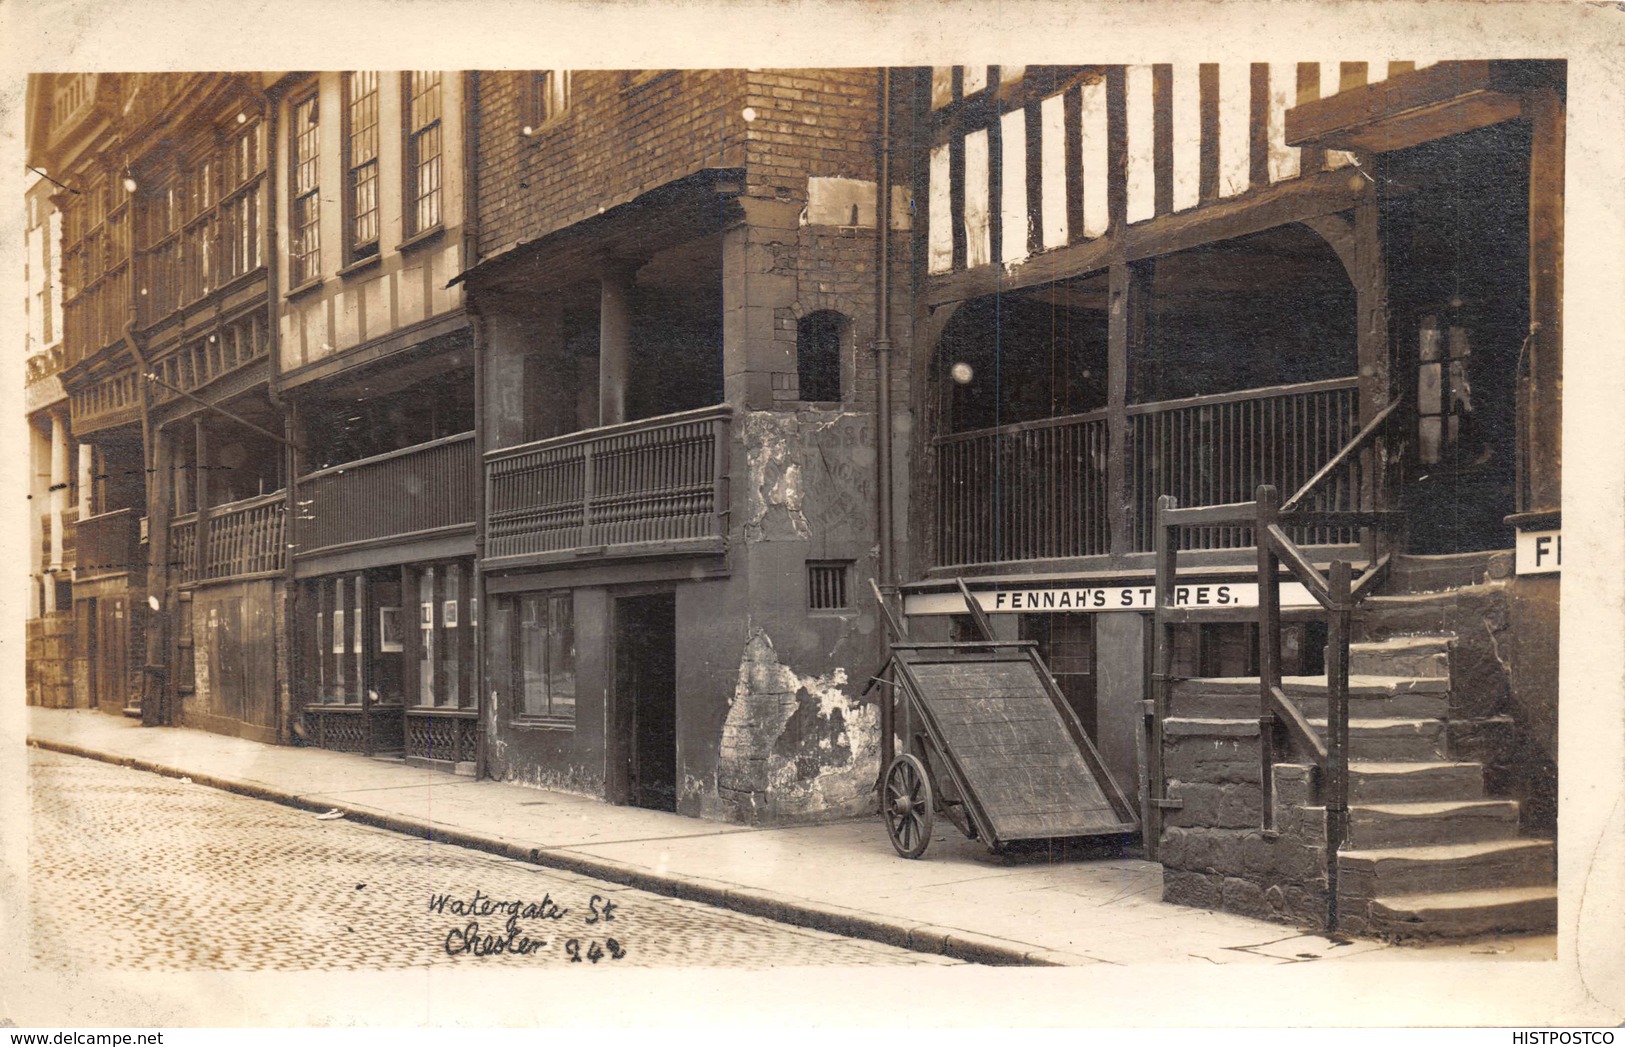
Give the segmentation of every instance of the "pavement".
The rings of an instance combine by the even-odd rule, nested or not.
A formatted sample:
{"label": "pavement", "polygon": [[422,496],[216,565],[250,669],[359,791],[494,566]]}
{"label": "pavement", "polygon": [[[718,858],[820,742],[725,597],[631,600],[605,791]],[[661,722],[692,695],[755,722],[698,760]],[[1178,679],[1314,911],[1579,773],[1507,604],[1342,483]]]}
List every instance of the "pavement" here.
{"label": "pavement", "polygon": [[260,743],[183,728],[143,728],[135,721],[94,711],[29,708],[28,739],[30,745],[153,772],[313,812],[338,811],[348,820],[780,922],[975,963],[1060,966],[1146,963],[1259,964],[1399,959],[1460,960],[1548,960],[1556,957],[1556,935],[1493,938],[1427,946],[1326,938],[1293,927],[1161,902],[1161,866],[1134,857],[1076,849],[999,857],[941,821],[925,857],[910,862],[895,855],[879,817],[787,828],[757,828],[706,821],[404,765],[402,761]]}

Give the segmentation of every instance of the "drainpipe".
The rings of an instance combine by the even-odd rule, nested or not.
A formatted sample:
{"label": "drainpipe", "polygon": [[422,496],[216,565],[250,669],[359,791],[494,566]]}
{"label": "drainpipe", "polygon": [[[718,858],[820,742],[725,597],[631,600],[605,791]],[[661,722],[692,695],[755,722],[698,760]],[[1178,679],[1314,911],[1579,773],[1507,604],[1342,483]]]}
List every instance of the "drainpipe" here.
{"label": "drainpipe", "polygon": [[[487,725],[496,715],[487,680],[486,635],[491,612],[487,595],[484,568],[486,531],[486,501],[484,455],[487,441],[485,411],[486,324],[471,288],[463,285],[464,307],[471,320],[474,364],[474,578],[474,594],[480,614],[474,629],[474,666],[471,676],[475,686],[476,722],[475,780],[488,776]],[[470,71],[464,79],[463,102],[462,256],[460,268],[465,272],[478,260],[478,172],[477,165],[480,74]]]}
{"label": "drainpipe", "polygon": [[875,349],[877,360],[877,458],[879,557],[878,572],[882,588],[895,584],[892,476],[892,435],[890,367],[892,347],[891,332],[889,252],[891,208],[890,177],[891,140],[890,120],[891,104],[891,69],[882,67],[879,94],[881,127],[878,147],[877,212],[877,256],[878,278]]}
{"label": "drainpipe", "polygon": [[475,779],[487,777],[488,767],[487,725],[494,719],[494,693],[488,687],[486,649],[487,623],[492,612],[487,598],[485,567],[486,523],[486,499],[484,457],[486,438],[485,404],[486,324],[471,293],[465,286],[465,308],[471,319],[473,340],[475,437],[474,442],[474,593],[479,609],[479,619],[474,631],[475,665],[472,675],[476,688],[476,728]]}
{"label": "drainpipe", "polygon": [[[879,71],[880,136],[877,145],[877,290],[875,347],[877,374],[876,426],[878,565],[879,585],[884,595],[895,582],[893,552],[891,363],[890,310],[890,238],[891,70],[883,66]],[[890,688],[885,688],[880,701],[881,764],[879,777],[883,778],[895,755],[895,731],[896,699]],[[884,797],[883,787],[877,780],[877,791]]]}

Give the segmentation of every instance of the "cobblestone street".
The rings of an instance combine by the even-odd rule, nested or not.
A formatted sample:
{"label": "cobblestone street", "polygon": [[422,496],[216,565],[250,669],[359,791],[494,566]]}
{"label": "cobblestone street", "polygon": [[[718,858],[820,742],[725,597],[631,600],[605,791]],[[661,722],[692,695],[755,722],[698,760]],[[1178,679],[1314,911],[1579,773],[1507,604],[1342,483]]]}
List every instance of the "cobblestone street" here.
{"label": "cobblestone street", "polygon": [[[948,959],[773,922],[376,829],[97,761],[30,749],[32,957],[36,967],[67,968],[286,970],[313,969],[364,970],[458,964],[737,967],[954,963]],[[517,902],[516,935],[506,927]]]}

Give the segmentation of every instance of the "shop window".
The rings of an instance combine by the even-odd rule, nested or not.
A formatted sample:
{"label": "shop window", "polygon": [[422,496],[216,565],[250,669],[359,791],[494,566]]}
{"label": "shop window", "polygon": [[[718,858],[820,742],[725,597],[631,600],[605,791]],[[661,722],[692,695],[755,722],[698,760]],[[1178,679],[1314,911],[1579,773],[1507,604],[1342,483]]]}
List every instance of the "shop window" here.
{"label": "shop window", "polygon": [[322,704],[360,706],[365,698],[375,705],[400,703],[403,692],[403,645],[401,635],[401,588],[397,570],[377,569],[327,578],[311,583],[308,596],[314,605],[311,662],[316,680],[317,701]]}
{"label": "shop window", "polygon": [[835,311],[821,310],[797,320],[797,355],[798,399],[808,402],[836,402],[842,399],[841,376],[841,350],[849,324],[845,316]]}
{"label": "shop window", "polygon": [[517,693],[516,713],[520,719],[541,721],[560,726],[573,726],[576,702],[576,659],[572,595],[568,592],[526,594],[515,601],[516,627],[512,633],[510,658],[514,671],[513,684]]}

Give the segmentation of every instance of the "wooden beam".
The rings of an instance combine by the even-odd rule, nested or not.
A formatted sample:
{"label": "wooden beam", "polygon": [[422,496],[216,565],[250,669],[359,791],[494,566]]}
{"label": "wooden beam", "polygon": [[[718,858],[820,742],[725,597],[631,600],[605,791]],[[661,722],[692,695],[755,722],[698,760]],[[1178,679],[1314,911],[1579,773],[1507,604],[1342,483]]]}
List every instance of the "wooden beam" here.
{"label": "wooden beam", "polygon": [[1351,150],[1390,151],[1516,117],[1520,110],[1519,87],[1542,75],[1544,63],[1472,61],[1442,62],[1424,69],[1401,73],[1376,83],[1367,83],[1287,110],[1285,125],[1287,145]]}
{"label": "wooden beam", "polygon": [[1360,172],[1343,170],[1304,176],[1185,212],[1156,218],[1127,229],[1126,256],[1131,260],[1150,258],[1266,230],[1273,227],[1350,209],[1364,198],[1366,179]]}

